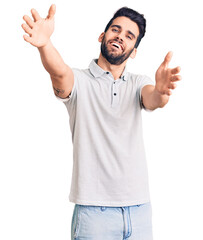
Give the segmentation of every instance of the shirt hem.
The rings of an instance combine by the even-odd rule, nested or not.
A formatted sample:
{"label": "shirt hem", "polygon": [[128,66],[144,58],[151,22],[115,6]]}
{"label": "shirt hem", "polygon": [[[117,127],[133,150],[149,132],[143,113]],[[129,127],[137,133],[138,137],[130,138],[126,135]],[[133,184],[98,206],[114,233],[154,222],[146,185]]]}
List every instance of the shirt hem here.
{"label": "shirt hem", "polygon": [[137,205],[142,204],[149,202],[150,202],[150,198],[149,197],[147,198],[131,201],[118,202],[108,201],[95,201],[81,200],[70,197],[69,196],[69,201],[76,204],[83,205],[100,206],[104,206],[108,207],[106,206],[113,207],[120,207]]}

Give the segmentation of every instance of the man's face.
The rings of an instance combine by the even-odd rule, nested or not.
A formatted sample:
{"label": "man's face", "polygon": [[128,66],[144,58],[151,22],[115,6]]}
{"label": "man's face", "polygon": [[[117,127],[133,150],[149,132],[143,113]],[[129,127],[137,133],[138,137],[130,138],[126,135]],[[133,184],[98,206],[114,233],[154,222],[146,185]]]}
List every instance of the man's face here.
{"label": "man's face", "polygon": [[99,38],[99,40],[101,43],[101,52],[104,58],[110,63],[114,65],[119,65],[121,64],[130,57],[134,58],[136,53],[136,49],[134,47],[137,39],[139,35],[139,28],[137,24],[128,18],[126,17],[119,17],[113,20],[113,22],[109,28],[106,33],[102,33]]}

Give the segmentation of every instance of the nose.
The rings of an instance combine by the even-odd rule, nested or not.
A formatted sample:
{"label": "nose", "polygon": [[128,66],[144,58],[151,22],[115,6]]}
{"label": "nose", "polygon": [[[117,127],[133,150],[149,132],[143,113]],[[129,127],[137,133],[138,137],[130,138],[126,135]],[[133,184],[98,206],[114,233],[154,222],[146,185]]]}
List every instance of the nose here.
{"label": "nose", "polygon": [[118,31],[117,38],[117,39],[123,42],[123,41],[125,37],[125,32],[124,31],[120,31],[119,33]]}
{"label": "nose", "polygon": [[122,38],[121,34],[120,34],[116,36],[116,38],[119,42],[123,42],[123,36]]}

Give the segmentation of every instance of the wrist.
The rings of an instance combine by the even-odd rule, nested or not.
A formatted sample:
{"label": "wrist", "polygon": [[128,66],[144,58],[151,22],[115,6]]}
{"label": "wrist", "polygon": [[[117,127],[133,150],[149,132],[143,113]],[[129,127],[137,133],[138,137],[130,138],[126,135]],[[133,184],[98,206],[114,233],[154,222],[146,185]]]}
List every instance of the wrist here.
{"label": "wrist", "polygon": [[52,45],[50,38],[45,44],[39,47],[38,48],[39,51],[42,51],[51,47]]}

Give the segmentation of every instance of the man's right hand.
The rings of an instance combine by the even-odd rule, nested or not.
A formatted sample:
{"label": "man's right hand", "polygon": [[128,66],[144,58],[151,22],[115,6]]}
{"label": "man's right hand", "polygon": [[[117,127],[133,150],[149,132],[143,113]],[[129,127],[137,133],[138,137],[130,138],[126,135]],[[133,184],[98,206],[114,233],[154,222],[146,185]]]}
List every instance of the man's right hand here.
{"label": "man's right hand", "polygon": [[45,19],[40,17],[39,13],[34,9],[31,10],[32,16],[34,20],[34,22],[29,16],[25,15],[23,18],[25,20],[26,24],[24,23],[21,25],[24,30],[29,36],[28,35],[24,35],[24,40],[28,42],[34,46],[39,48],[44,46],[47,45],[54,30],[54,17],[56,10],[56,6],[53,4],[52,4],[49,10],[48,15]]}

